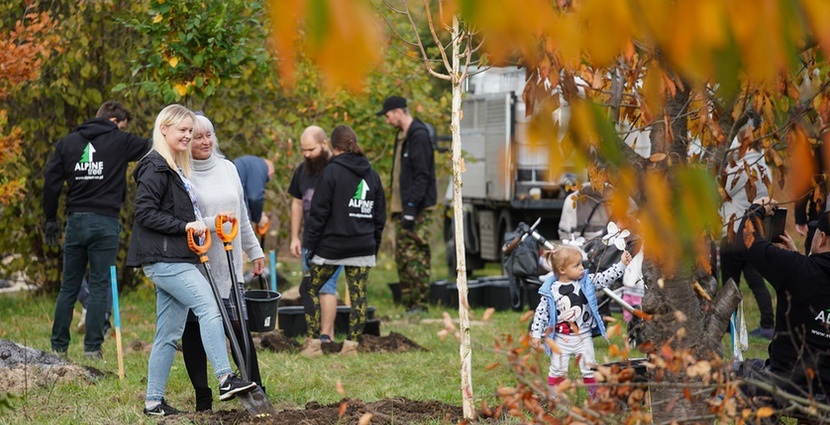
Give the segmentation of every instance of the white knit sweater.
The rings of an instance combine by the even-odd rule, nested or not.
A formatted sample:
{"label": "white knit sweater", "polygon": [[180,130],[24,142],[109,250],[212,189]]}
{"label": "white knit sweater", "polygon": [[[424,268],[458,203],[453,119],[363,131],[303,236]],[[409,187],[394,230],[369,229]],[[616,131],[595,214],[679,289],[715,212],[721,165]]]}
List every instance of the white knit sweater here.
{"label": "white knit sweater", "polygon": [[[208,257],[213,277],[223,298],[230,297],[231,280],[227,257],[223,244],[216,234],[215,220],[217,215],[224,212],[234,212],[239,221],[239,231],[232,243],[236,278],[239,283],[243,280],[243,265],[242,250],[252,260],[263,258],[264,255],[251,225],[245,204],[243,189],[235,166],[229,161],[214,154],[205,160],[193,160],[193,173],[190,179],[198,197],[199,208],[206,225],[211,232],[211,246],[208,252]],[[225,231],[230,231],[230,224],[225,223]],[[203,267],[198,268],[205,274]]]}

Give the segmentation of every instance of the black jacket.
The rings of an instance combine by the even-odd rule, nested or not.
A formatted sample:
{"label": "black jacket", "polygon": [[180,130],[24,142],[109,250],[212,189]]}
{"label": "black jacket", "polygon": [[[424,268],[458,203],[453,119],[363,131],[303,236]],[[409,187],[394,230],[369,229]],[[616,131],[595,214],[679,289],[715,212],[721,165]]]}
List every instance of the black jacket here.
{"label": "black jacket", "polygon": [[[757,224],[763,219],[764,209],[758,204],[751,206],[739,228],[735,243],[738,249],[743,250],[749,263],[768,280],[776,292],[775,335],[769,346],[769,363],[771,371],[796,384],[801,390],[812,387],[814,393],[830,393],[830,252],[806,256],[801,253],[778,248],[761,236],[762,226]],[[748,250],[742,242],[747,220],[754,220],[754,240]],[[807,368],[815,372],[815,378],[810,378]]]}
{"label": "black jacket", "polygon": [[138,185],[135,209],[135,218],[126,265],[136,267],[146,264],[158,262],[183,263],[198,263],[198,257],[188,247],[186,232],[186,224],[196,220],[192,202],[178,173],[170,168],[164,158],[157,151],[152,151],[139,162],[134,172],[134,178]]}
{"label": "black jacket", "polygon": [[408,129],[406,137],[402,143],[402,149],[400,179],[400,192],[403,211],[404,215],[416,215],[422,210],[436,204],[437,195],[434,156],[432,144],[427,128],[419,119],[415,118]]}
{"label": "black jacket", "polygon": [[45,180],[44,185],[43,211],[47,222],[56,220],[59,197],[65,181],[68,186],[66,201],[66,213],[81,212],[90,212],[114,217],[118,217],[124,199],[126,186],[126,170],[128,162],[136,161],[150,150],[151,140],[120,131],[115,123],[103,118],[96,118],[85,122],[57,143],[54,151],[44,171]]}
{"label": "black jacket", "polygon": [[303,247],[326,259],[339,259],[376,254],[380,245],[382,232],[386,221],[386,203],[384,190],[377,172],[372,169],[367,159],[363,156],[345,153],[335,156],[325,168],[317,183],[312,200],[309,218],[305,223]]}

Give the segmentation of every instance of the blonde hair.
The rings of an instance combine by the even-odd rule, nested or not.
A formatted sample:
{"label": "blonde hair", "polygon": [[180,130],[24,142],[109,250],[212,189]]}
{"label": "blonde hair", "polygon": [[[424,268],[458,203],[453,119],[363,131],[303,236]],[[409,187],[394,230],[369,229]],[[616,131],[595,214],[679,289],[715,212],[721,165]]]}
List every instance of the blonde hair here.
{"label": "blonde hair", "polygon": [[195,123],[197,118],[193,112],[181,105],[177,104],[171,104],[164,108],[158,115],[154,123],[153,138],[153,150],[157,151],[166,161],[168,165],[171,169],[176,170],[180,168],[183,174],[188,178],[191,174],[191,153],[189,148],[182,152],[172,152],[164,136],[161,131],[161,126],[175,126],[188,116]]}
{"label": "blonde hair", "polygon": [[545,253],[544,258],[551,264],[553,272],[558,273],[558,270],[574,262],[582,262],[582,253],[575,247],[568,245],[559,245],[552,250]]}

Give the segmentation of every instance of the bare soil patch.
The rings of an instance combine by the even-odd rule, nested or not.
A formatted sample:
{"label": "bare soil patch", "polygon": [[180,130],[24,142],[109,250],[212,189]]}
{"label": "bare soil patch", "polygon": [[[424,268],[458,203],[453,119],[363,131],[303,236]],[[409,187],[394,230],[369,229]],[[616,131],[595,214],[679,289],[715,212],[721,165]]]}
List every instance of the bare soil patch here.
{"label": "bare soil patch", "polygon": [[[403,335],[392,331],[388,336],[377,336],[365,334],[361,336],[359,341],[358,352],[367,353],[398,353],[415,350],[420,351],[427,351],[427,350]],[[301,344],[292,338],[287,338],[283,336],[278,332],[271,332],[261,336],[261,346],[266,349],[276,352],[298,352],[303,348]],[[325,354],[338,354],[342,347],[342,342],[322,343],[322,349]]]}
{"label": "bare soil patch", "polygon": [[0,394],[7,393],[22,393],[26,388],[39,387],[46,387],[57,383],[70,382],[81,380],[90,381],[102,377],[105,373],[95,368],[80,366],[53,353],[43,351],[24,346],[11,341],[0,339]]}
{"label": "bare soil patch", "polygon": [[461,422],[463,418],[463,408],[434,401],[416,401],[403,398],[389,398],[367,403],[357,399],[344,398],[340,402],[328,405],[322,405],[313,401],[306,404],[303,409],[280,409],[275,417],[263,418],[253,418],[246,411],[240,410],[207,412],[186,414],[164,420],[158,423],[172,425],[186,422],[203,425],[226,424],[231,423],[243,425],[250,424],[297,424],[302,425],[359,424],[361,419],[372,425],[390,425],[421,424],[431,420],[441,423],[453,424]]}

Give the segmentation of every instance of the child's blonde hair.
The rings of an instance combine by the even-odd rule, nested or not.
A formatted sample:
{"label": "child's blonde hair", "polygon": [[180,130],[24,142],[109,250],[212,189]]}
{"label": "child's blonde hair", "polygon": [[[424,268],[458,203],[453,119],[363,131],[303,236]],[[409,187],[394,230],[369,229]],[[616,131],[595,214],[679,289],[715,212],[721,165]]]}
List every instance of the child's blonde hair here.
{"label": "child's blonde hair", "polygon": [[575,247],[568,245],[560,245],[551,250],[544,253],[544,258],[551,265],[552,269],[555,273],[561,268],[563,268],[572,263],[582,261],[582,253]]}

